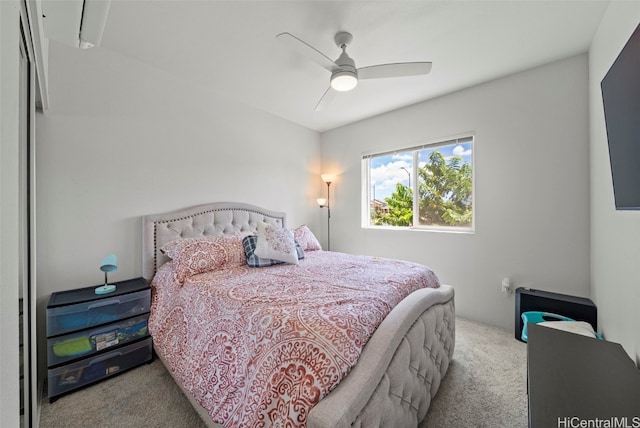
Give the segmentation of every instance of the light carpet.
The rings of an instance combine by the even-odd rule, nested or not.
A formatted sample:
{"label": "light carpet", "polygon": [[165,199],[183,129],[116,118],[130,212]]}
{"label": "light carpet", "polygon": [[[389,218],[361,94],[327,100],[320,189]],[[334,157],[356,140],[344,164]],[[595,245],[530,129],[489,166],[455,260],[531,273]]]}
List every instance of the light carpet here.
{"label": "light carpet", "polygon": [[[455,351],[451,364],[421,428],[504,427],[516,428],[527,427],[526,354],[526,345],[514,339],[513,334],[504,330],[457,318]],[[43,428],[113,428],[163,428],[197,428],[205,426],[160,361],[156,359],[151,363],[138,367],[120,375],[67,395],[52,403],[43,400],[39,426]]]}

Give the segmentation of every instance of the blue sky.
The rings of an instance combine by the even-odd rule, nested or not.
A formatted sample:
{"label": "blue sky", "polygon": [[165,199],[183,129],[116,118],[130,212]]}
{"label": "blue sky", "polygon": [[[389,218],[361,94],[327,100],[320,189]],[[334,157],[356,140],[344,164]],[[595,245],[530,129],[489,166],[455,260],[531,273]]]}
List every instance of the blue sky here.
{"label": "blue sky", "polygon": [[[413,175],[413,156],[412,151],[399,151],[393,154],[371,158],[370,161],[370,167],[371,197],[380,200],[391,195],[395,189],[398,182],[408,186],[410,176]],[[462,158],[463,162],[470,163],[472,159],[472,144],[470,142],[452,145],[436,147],[432,149],[424,149],[420,151],[419,166],[424,165],[432,150],[439,150],[447,160],[453,156],[458,156]]]}

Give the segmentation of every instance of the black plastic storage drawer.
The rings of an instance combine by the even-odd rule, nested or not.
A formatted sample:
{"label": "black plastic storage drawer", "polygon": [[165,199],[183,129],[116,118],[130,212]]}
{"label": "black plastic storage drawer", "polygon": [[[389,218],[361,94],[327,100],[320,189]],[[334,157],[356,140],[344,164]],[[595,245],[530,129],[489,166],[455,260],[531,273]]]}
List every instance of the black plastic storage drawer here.
{"label": "black plastic storage drawer", "polygon": [[149,314],[147,313],[142,315],[124,320],[119,321],[115,323],[51,338],[47,339],[48,357],[48,364],[50,367],[60,365],[75,359],[90,357],[91,355],[108,348],[137,340],[148,335],[148,320]]}
{"label": "black plastic storage drawer", "polygon": [[47,337],[55,336],[112,322],[149,312],[150,308],[150,288],[136,292],[64,306],[54,307],[48,307],[46,312],[47,318]]}
{"label": "black plastic storage drawer", "polygon": [[87,358],[81,361],[53,369],[48,369],[48,393],[50,398],[98,381],[122,372],[151,360],[152,356],[152,341],[149,337],[143,340],[122,347],[116,348],[109,352],[96,355],[95,358]]}
{"label": "black plastic storage drawer", "polygon": [[516,289],[515,298],[515,338],[520,341],[523,341],[521,337],[524,325],[523,324],[522,313],[529,311],[538,311],[547,312],[571,318],[577,321],[585,321],[591,324],[594,330],[597,331],[597,307],[590,299],[540,290],[530,289],[520,287]]}

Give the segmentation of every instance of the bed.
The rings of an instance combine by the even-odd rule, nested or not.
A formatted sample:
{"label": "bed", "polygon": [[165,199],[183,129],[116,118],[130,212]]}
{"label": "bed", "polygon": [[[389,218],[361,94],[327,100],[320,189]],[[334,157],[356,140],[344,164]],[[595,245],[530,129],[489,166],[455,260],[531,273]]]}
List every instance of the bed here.
{"label": "bed", "polygon": [[[246,244],[246,237],[264,229],[287,231],[286,214],[248,204],[223,202],[207,204],[143,217],[143,277],[152,284],[152,307],[149,325],[156,353],[208,426],[306,426],[310,427],[417,426],[424,418],[452,358],[455,341],[454,288],[439,283],[437,276],[426,267],[402,261],[324,251],[297,251],[299,261],[265,267],[250,267],[236,256],[238,239]],[[184,248],[204,238],[226,245],[225,266],[182,272],[176,251],[167,253],[167,248]],[[337,300],[327,306],[319,288],[325,284]],[[250,352],[269,348],[275,353],[257,357]],[[293,313],[308,313],[311,318],[292,319]],[[320,341],[326,348],[310,343],[311,339]],[[295,310],[284,305],[295,300]],[[279,299],[277,305],[265,299]]]}

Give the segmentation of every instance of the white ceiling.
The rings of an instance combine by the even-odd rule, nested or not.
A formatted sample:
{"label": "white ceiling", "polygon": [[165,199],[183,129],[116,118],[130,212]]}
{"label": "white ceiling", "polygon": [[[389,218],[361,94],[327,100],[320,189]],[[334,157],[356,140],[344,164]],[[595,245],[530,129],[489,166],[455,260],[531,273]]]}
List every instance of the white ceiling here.
{"label": "white ceiling", "polygon": [[[608,4],[608,0],[579,0],[531,1],[517,0],[483,1],[203,1],[183,0],[127,1],[113,0],[100,47],[115,51],[207,88],[225,98],[245,103],[311,129],[321,132],[536,66],[587,51],[594,34]],[[328,86],[329,72],[289,49],[274,37],[280,32],[290,32],[332,58],[337,58],[339,51],[332,40],[337,31],[350,31],[355,38],[347,50],[359,67],[381,63],[416,61],[432,61],[433,65],[430,75],[361,81],[354,91],[341,94],[322,112],[314,112],[314,107]]]}

